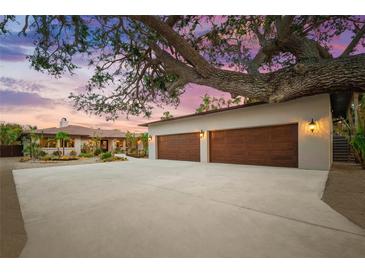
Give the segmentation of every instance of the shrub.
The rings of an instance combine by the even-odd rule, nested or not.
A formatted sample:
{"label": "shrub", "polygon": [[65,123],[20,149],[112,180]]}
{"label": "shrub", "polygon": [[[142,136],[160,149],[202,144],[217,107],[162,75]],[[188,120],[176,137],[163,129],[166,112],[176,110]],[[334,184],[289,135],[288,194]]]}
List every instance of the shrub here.
{"label": "shrub", "polygon": [[58,159],[56,160],[65,161],[74,160],[78,160],[79,158],[75,156],[63,156]]}
{"label": "shrub", "polygon": [[54,151],[53,151],[52,155],[54,156],[58,156],[59,158],[62,154],[61,151],[56,151],[58,150]]}
{"label": "shrub", "polygon": [[101,154],[102,152],[101,148],[96,148],[94,152],[94,155],[97,156]]}
{"label": "shrub", "polygon": [[122,154],[120,153],[124,154],[125,152],[125,150],[120,148],[116,148],[114,151],[114,154]]}
{"label": "shrub", "polygon": [[125,161],[129,160],[125,157],[109,157],[111,158],[107,158],[103,160],[103,162],[107,162],[120,161]]}
{"label": "shrub", "polygon": [[92,145],[88,143],[83,143],[81,150],[82,153],[92,153]]}
{"label": "shrub", "polygon": [[38,156],[40,157],[44,157],[49,154],[46,153],[48,152],[46,152],[42,150],[40,150]]}
{"label": "shrub", "polygon": [[88,158],[90,158],[94,156],[92,153],[85,153],[81,152],[79,155],[79,157]]}
{"label": "shrub", "polygon": [[112,153],[110,152],[104,152],[106,153],[102,153],[100,156],[100,159],[104,160],[110,158],[112,158]]}
{"label": "shrub", "polygon": [[41,160],[46,161],[53,160],[54,158],[54,156],[48,155],[43,155],[45,156],[41,157]]}
{"label": "shrub", "polygon": [[20,157],[22,158],[18,161],[22,162],[26,162],[32,159],[30,158],[32,157],[26,156],[24,157]]}
{"label": "shrub", "polygon": [[70,151],[69,155],[72,156],[77,156],[77,154],[75,150],[71,150],[73,151]]}
{"label": "shrub", "polygon": [[364,130],[360,130],[360,128],[356,133],[352,140],[351,139],[351,144],[355,153],[355,155],[357,159],[365,170],[365,134]]}

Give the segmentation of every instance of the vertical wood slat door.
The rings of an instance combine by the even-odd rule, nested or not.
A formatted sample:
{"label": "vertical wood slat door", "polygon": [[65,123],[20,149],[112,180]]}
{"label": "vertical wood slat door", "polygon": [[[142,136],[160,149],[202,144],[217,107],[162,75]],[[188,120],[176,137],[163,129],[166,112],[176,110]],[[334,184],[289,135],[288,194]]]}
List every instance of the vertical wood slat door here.
{"label": "vertical wood slat door", "polygon": [[286,167],[298,167],[298,124],[282,125],[226,130],[210,131],[209,135],[210,153],[210,162],[255,165]]}
{"label": "vertical wood slat door", "polygon": [[193,161],[200,162],[200,138],[199,133],[185,133],[181,134],[167,135],[157,136],[158,148],[157,146],[158,154],[158,159],[178,160],[189,161]]}

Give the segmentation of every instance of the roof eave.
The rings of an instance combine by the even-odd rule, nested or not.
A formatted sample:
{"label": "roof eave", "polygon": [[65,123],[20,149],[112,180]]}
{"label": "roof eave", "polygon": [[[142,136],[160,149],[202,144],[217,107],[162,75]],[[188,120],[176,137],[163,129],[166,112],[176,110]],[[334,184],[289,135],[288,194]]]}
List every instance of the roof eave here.
{"label": "roof eave", "polygon": [[168,119],[154,121],[146,123],[140,124],[137,126],[147,127],[152,124],[156,124],[183,119],[190,118],[194,118],[194,117],[206,115],[219,113],[222,112],[234,110],[238,109],[242,109],[246,108],[260,105],[267,104],[266,102],[258,102],[254,103],[241,105],[225,108],[198,113],[190,114],[182,116],[175,117]]}

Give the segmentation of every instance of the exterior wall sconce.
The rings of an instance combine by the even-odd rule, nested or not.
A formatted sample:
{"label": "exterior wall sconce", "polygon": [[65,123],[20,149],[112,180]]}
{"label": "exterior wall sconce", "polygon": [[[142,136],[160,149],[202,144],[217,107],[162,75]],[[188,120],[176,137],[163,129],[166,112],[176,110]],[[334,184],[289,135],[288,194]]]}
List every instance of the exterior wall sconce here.
{"label": "exterior wall sconce", "polygon": [[148,140],[150,143],[152,141],[152,137],[153,136],[149,135]]}
{"label": "exterior wall sconce", "polygon": [[313,133],[315,130],[317,126],[317,125],[313,118],[312,118],[310,123],[308,123],[308,127],[311,132]]}
{"label": "exterior wall sconce", "polygon": [[204,131],[202,129],[200,132],[200,138],[203,138],[204,136]]}

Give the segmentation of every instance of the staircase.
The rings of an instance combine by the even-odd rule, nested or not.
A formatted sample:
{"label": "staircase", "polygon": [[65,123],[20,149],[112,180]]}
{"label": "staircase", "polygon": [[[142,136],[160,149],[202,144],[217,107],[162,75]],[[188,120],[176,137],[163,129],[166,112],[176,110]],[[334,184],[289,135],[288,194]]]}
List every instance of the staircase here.
{"label": "staircase", "polygon": [[355,161],[354,156],[351,150],[351,148],[346,138],[342,136],[338,135],[333,135],[333,161],[350,162],[351,162]]}

